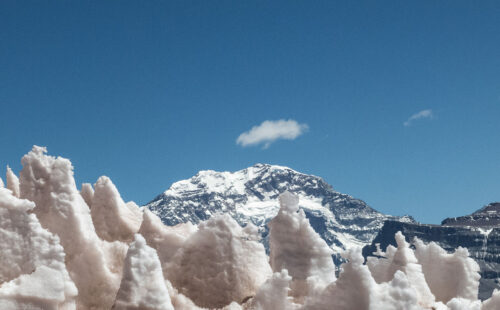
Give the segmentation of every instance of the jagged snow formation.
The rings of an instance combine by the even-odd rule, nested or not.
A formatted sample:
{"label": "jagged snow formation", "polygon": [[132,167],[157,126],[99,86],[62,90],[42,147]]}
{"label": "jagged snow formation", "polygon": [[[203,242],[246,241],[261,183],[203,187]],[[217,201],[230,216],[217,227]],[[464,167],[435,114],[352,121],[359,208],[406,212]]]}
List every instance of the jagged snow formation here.
{"label": "jagged snow formation", "polygon": [[402,309],[409,310],[424,309],[419,306],[417,291],[410,283],[405,273],[401,271],[396,271],[392,279],[389,281],[378,284],[367,266],[363,264],[363,258],[359,248],[355,248],[348,251],[342,255],[349,261],[342,265],[342,270],[337,281],[331,284],[322,292],[313,298],[308,299],[304,308],[310,310],[329,310],[334,305],[336,310],[349,310],[353,309],[364,310],[397,310]]}
{"label": "jagged snow formation", "polygon": [[128,250],[124,265],[123,277],[116,298],[114,309],[126,309],[130,310],[134,309],[153,310],[173,310],[173,308],[165,282],[162,271],[160,262],[155,250],[147,245],[142,235],[136,234],[134,240],[131,244]]}
{"label": "jagged snow formation", "polygon": [[96,231],[99,237],[107,241],[113,241],[117,240],[125,242],[130,242],[134,238],[134,234],[140,229],[142,213],[139,208],[132,204],[126,204],[122,199],[116,187],[108,177],[102,175],[94,185],[94,193],[92,201],[91,214]]}
{"label": "jagged snow formation", "polygon": [[257,310],[277,309],[288,310],[298,309],[298,305],[293,303],[292,299],[289,295],[292,278],[288,274],[287,270],[283,269],[281,272],[277,272],[260,287],[259,290],[251,302],[251,308]]}
{"label": "jagged snow formation", "polygon": [[[76,309],[80,310],[101,309],[199,310],[208,308],[226,310],[400,310],[500,310],[500,291],[495,291],[490,299],[483,302],[477,300],[478,280],[478,267],[463,248],[449,255],[435,243],[425,244],[417,239],[413,240],[415,251],[405,240],[401,233],[396,234],[397,247],[389,246],[384,252],[380,249],[364,264],[360,249],[355,247],[343,252],[344,263],[336,280],[334,266],[330,258],[332,251],[313,229],[296,196],[286,192],[280,196],[281,205],[277,216],[270,224],[270,258],[266,255],[256,226],[249,224],[243,228],[228,214],[216,215],[198,224],[183,224],[173,227],[166,227],[157,216],[147,210],[140,213],[134,203],[124,203],[115,187],[107,177],[100,178],[93,194],[91,186],[84,186],[80,193],[76,188],[71,164],[68,160],[45,155],[45,148],[35,147],[22,160],[23,167],[19,180],[20,200],[13,191],[12,181],[9,189],[0,187],[0,309]],[[93,225],[99,221],[99,234],[111,242],[101,239]],[[94,222],[90,211],[95,209],[94,217]]]}
{"label": "jagged snow formation", "polygon": [[17,309],[75,309],[75,298],[78,292],[73,282],[70,278],[65,265],[65,254],[59,242],[59,238],[43,228],[35,215],[30,213],[36,205],[31,201],[19,199],[8,189],[0,188],[0,310]]}
{"label": "jagged snow formation", "polygon": [[182,248],[187,238],[197,231],[197,226],[191,223],[179,224],[175,226],[165,226],[157,216],[148,210],[146,208],[143,213],[143,220],[139,232],[146,240],[149,246],[153,247],[157,252],[161,262],[166,278],[167,276],[166,271],[172,263],[172,258],[174,257],[178,250]]}
{"label": "jagged snow formation", "polygon": [[325,286],[335,280],[335,267],[331,257],[333,253],[324,240],[314,231],[305,215],[303,210],[299,210],[299,198],[288,191],[280,195],[280,209],[276,217],[271,220],[269,224],[270,233],[269,236],[270,260],[271,267],[274,272],[279,272],[283,269],[287,269],[292,279],[292,294],[299,298],[308,295],[309,285],[321,286]]}
{"label": "jagged snow formation", "polygon": [[182,247],[172,259],[172,263],[167,265],[166,271],[168,278],[179,291],[194,301],[198,306],[210,308],[220,308],[234,301],[239,303],[246,298],[254,295],[259,288],[271,274],[271,270],[263,245],[256,241],[256,231],[252,229],[242,229],[235,220],[228,215],[224,214],[212,218],[199,224],[198,230],[189,236]]}
{"label": "jagged snow formation", "polygon": [[92,202],[94,195],[94,190],[91,184],[89,183],[83,183],[81,187],[80,193],[82,197],[86,203],[91,209],[92,206]]}
{"label": "jagged snow formation", "polygon": [[[464,248],[458,248],[453,254],[449,254],[443,249],[433,242],[425,244],[420,240],[416,238],[414,242],[416,248],[415,255],[418,261],[422,266],[426,281],[438,301],[447,302],[454,298],[461,298],[471,300],[477,300],[478,294],[480,275],[479,274],[479,266],[475,261],[469,258],[468,250]],[[448,284],[453,283],[453,285]]]}
{"label": "jagged snow formation", "polygon": [[409,245],[405,240],[403,235],[399,231],[396,235],[396,240],[398,247],[389,246],[386,253],[380,252],[377,254],[387,259],[374,259],[370,256],[367,260],[367,265],[375,280],[379,283],[387,282],[394,278],[395,273],[398,271],[404,272],[414,287],[416,287],[419,301],[425,306],[430,306],[435,302],[435,298],[426,282],[422,267],[415,256],[414,251],[410,249]]}
{"label": "jagged snow formation", "polygon": [[6,178],[7,184],[7,188],[10,189],[15,197],[19,197],[20,195],[19,180],[18,178],[9,166],[7,166]]}
{"label": "jagged snow formation", "polygon": [[125,244],[119,242],[109,243],[105,242],[97,236],[88,207],[76,187],[73,175],[73,168],[70,161],[64,158],[48,156],[45,148],[34,146],[32,150],[22,158],[23,169],[20,174],[20,191],[21,197],[35,202],[37,208],[33,210],[43,227],[58,236],[66,254],[66,266],[79,292],[77,299],[78,307],[85,309],[109,309],[112,305],[120,283],[123,261],[127,248]]}

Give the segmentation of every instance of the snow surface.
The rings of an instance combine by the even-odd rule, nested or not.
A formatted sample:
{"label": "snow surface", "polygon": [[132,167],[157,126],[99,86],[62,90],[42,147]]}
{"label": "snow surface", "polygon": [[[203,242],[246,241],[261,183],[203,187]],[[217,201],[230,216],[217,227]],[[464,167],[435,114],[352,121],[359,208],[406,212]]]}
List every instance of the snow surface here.
{"label": "snow surface", "polygon": [[[495,291],[491,298],[482,302],[477,299],[479,268],[462,247],[450,255],[435,243],[425,244],[416,238],[411,246],[400,232],[396,234],[397,246],[377,250],[378,257],[370,257],[365,265],[360,247],[353,247],[341,252],[345,260],[337,279],[331,256],[332,250],[312,228],[303,209],[299,209],[300,197],[289,193],[281,194],[276,216],[269,224],[270,253],[268,258],[259,239],[259,229],[252,223],[243,228],[228,214],[219,214],[197,224],[182,224],[172,227],[165,226],[158,217],[148,210],[140,210],[134,202],[124,203],[117,189],[107,177],[102,177],[96,182],[94,194],[91,186],[85,186],[78,192],[73,177],[73,169],[69,160],[46,155],[46,148],[36,147],[22,159],[23,168],[19,178],[19,199],[15,192],[16,179],[11,175],[9,188],[0,187],[0,309],[82,309],[98,309],[199,310],[204,309],[241,310],[424,310],[500,310],[500,291]],[[221,180],[213,180],[210,186],[218,188]]]}
{"label": "snow surface", "polygon": [[90,210],[77,190],[73,176],[73,168],[69,160],[59,157],[47,156],[45,148],[35,146],[29,153],[22,158],[23,169],[20,174],[20,188],[21,198],[33,201],[37,206],[32,210],[44,228],[59,236],[61,244],[66,254],[66,266],[79,292],[77,299],[78,308],[91,309],[109,309],[112,305],[121,280],[122,267],[127,248],[125,244],[118,242],[108,243],[99,238],[95,230],[90,213]]}

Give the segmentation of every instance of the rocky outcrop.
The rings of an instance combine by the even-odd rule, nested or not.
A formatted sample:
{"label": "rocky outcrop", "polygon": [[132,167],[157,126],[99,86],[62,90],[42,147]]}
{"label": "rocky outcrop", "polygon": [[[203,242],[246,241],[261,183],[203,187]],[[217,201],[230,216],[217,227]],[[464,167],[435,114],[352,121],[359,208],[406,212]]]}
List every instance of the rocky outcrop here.
{"label": "rocky outcrop", "polygon": [[500,226],[500,202],[496,202],[489,204],[475,212],[469,215],[460,217],[448,218],[442,221],[442,225],[451,226],[464,226],[481,227],[486,229]]}

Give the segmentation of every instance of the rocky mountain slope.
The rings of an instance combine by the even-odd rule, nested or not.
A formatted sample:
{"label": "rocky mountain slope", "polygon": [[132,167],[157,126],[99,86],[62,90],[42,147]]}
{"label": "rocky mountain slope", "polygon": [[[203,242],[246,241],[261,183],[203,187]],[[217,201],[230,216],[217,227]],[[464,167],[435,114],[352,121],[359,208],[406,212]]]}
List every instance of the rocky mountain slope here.
{"label": "rocky mountain slope", "polygon": [[177,182],[145,206],[160,217],[165,224],[170,225],[186,222],[198,223],[209,218],[218,213],[228,213],[243,226],[250,222],[258,227],[266,246],[268,230],[266,223],[276,215],[279,209],[278,197],[281,192],[289,191],[299,196],[299,203],[314,228],[334,251],[334,259],[337,265],[341,262],[339,254],[343,249],[356,245],[362,246],[370,243],[381,228],[386,220],[400,221],[410,223],[414,222],[411,217],[395,217],[383,214],[370,207],[363,201],[336,191],[320,177],[301,173],[286,167],[263,164],[257,164],[249,168],[234,172],[201,171],[190,179]]}
{"label": "rocky mountain slope", "polygon": [[459,246],[467,248],[471,257],[474,258],[481,268],[481,278],[479,292],[479,297],[482,299],[490,298],[492,292],[495,288],[500,289],[500,227],[499,223],[500,215],[500,203],[492,203],[467,216],[445,219],[441,225],[433,225],[414,223],[405,223],[394,221],[387,221],[370,246],[366,246],[363,250],[364,256],[370,256],[376,249],[376,244],[379,243],[381,248],[385,248],[388,244],[396,245],[394,234],[400,230],[409,242],[415,237],[427,242],[433,241],[449,252],[453,252]]}
{"label": "rocky mountain slope", "polygon": [[442,225],[451,226],[462,226],[483,227],[487,229],[500,226],[500,202],[495,202],[487,205],[473,213],[469,215],[460,217],[448,218],[442,221]]}

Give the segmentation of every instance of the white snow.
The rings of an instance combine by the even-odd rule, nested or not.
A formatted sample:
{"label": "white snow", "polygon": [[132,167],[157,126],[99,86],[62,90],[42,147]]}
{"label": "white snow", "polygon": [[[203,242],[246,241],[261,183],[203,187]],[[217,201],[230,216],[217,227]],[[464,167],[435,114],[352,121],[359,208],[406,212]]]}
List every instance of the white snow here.
{"label": "white snow", "polygon": [[91,208],[92,206],[92,202],[94,195],[94,190],[91,184],[89,183],[83,183],[81,187],[80,193],[86,204]]}
{"label": "white snow", "polygon": [[66,265],[71,277],[78,289],[77,307],[87,309],[94,307],[98,309],[110,308],[113,303],[120,282],[123,262],[126,252],[127,246],[121,242],[108,243],[99,238],[95,231],[89,209],[77,189],[73,177],[73,168],[69,160],[59,157],[47,156],[45,148],[34,146],[32,150],[22,158],[23,169],[20,174],[20,189],[21,197],[33,201],[36,205],[33,211],[44,228],[59,236],[61,244],[66,254]]}
{"label": "white snow", "polygon": [[488,229],[484,229],[479,227],[476,229],[487,238],[489,235],[493,230],[493,228]]}
{"label": "white snow", "polygon": [[240,302],[246,298],[255,294],[259,286],[272,274],[263,245],[255,240],[256,236],[248,234],[253,230],[243,230],[233,218],[226,214],[219,215],[199,224],[198,230],[187,238],[183,246],[176,254],[171,264],[168,264],[166,272],[168,278],[179,291],[194,301],[198,306],[210,308],[219,308],[234,301]]}
{"label": "white snow", "polygon": [[155,250],[147,245],[145,240],[140,234],[136,234],[128,250],[124,265],[123,277],[116,298],[114,305],[114,309],[126,309],[130,310],[134,309],[141,310],[173,310],[173,308],[163,275],[159,258]]}
{"label": "white snow", "polygon": [[94,193],[92,201],[91,215],[97,233],[100,238],[109,241],[113,241],[117,240],[125,242],[130,242],[133,238],[134,234],[138,231],[141,224],[142,213],[138,207],[132,203],[126,204],[122,199],[116,187],[108,177],[102,175],[94,185]]}
{"label": "white snow", "polygon": [[18,177],[17,177],[9,166],[7,166],[6,178],[7,184],[7,188],[12,191],[12,192],[15,197],[19,197],[20,196],[19,181]]}
{"label": "white snow", "polygon": [[342,310],[349,310],[353,309],[362,310],[397,310],[401,309],[410,310],[423,309],[418,306],[419,302],[416,289],[412,286],[405,273],[401,271],[397,271],[391,280],[380,284],[376,282],[367,266],[363,264],[363,258],[359,248],[354,248],[342,254],[349,261],[342,266],[342,270],[337,281],[331,284],[322,292],[315,296],[310,297],[306,302],[304,309],[324,310],[331,309],[332,304],[336,305],[335,309]]}
{"label": "white snow", "polygon": [[[446,303],[456,297],[476,301],[480,277],[479,273],[480,269],[478,265],[473,259],[469,258],[469,254],[467,249],[459,247],[453,254],[449,254],[435,243],[424,244],[421,240],[416,239],[414,242],[416,248],[415,255],[424,273],[426,281],[437,300]],[[453,283],[453,285],[448,284]]]}
{"label": "white snow", "polygon": [[164,225],[158,217],[149,210],[145,209],[143,215],[143,220],[139,232],[146,240],[149,246],[153,247],[158,253],[159,258],[160,258],[165,275],[167,277],[166,271],[170,264],[172,264],[172,258],[174,257],[178,250],[182,248],[187,238],[197,231],[197,227],[190,223],[181,224],[171,227]]}
{"label": "white snow", "polygon": [[299,210],[299,201],[298,197],[288,192],[284,192],[280,197],[280,209],[277,216],[268,224],[270,231],[269,235],[270,261],[271,266],[274,272],[279,272],[283,269],[287,269],[292,279],[292,295],[299,299],[308,294],[310,283],[326,286],[335,280],[335,268],[331,256],[333,252],[328,246],[324,240],[313,230],[304,214],[303,210]]}
{"label": "white snow", "polygon": [[75,298],[78,292],[73,282],[70,278],[65,263],[65,254],[58,237],[42,228],[36,216],[30,213],[35,206],[34,202],[19,199],[13,195],[11,191],[0,187],[0,309],[6,310],[11,309],[75,309]]}
{"label": "white snow", "polygon": [[378,253],[385,257],[385,259],[378,259],[370,256],[367,260],[367,265],[374,278],[377,283],[389,282],[397,271],[403,272],[416,290],[419,301],[423,305],[429,307],[435,302],[435,298],[426,282],[422,267],[418,262],[413,250],[409,246],[401,232],[396,233],[397,248],[390,246],[387,248],[386,253]]}

